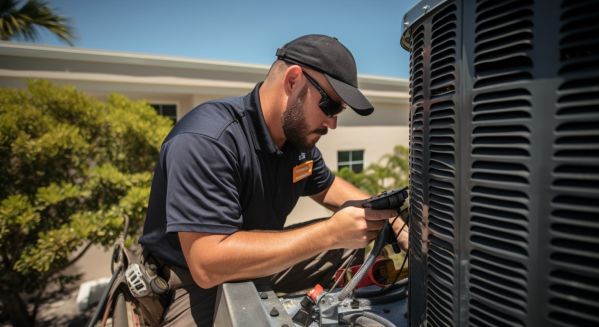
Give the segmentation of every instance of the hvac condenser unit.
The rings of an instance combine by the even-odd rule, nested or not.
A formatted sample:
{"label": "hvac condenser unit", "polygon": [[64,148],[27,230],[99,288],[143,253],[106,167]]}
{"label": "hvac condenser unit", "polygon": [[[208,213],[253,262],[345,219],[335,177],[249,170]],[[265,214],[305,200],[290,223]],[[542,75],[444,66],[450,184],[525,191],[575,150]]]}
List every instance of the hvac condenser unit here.
{"label": "hvac condenser unit", "polygon": [[410,52],[410,114],[411,214],[409,316],[411,326],[599,326],[599,1],[516,0],[452,1],[420,1],[404,18],[403,46]]}

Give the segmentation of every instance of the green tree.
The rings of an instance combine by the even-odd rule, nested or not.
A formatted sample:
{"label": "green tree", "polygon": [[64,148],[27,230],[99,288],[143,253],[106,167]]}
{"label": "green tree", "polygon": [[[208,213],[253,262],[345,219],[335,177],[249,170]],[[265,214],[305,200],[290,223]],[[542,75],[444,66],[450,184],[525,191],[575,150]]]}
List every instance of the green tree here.
{"label": "green tree", "polygon": [[21,1],[15,0],[0,0],[0,40],[6,41],[15,39],[20,37],[28,41],[35,41],[38,36],[38,29],[46,29],[60,39],[72,46],[75,38],[73,30],[68,19],[59,15],[43,0],[28,0],[24,5],[18,6]]}
{"label": "green tree", "polygon": [[348,168],[343,168],[335,174],[339,176],[368,193],[374,195],[386,190],[397,188],[408,185],[409,171],[409,153],[408,149],[400,145],[394,147],[393,153],[384,155],[377,163],[371,164],[362,172],[356,173]]}
{"label": "green tree", "polygon": [[121,95],[111,95],[106,102],[101,102],[70,87],[61,88],[44,81],[32,81],[26,90],[0,89],[0,258],[2,262],[0,278],[0,298],[3,312],[7,313],[14,326],[29,326],[34,325],[38,304],[50,282],[65,285],[77,276],[62,276],[63,270],[79,258],[92,244],[111,245],[122,232],[125,216],[130,220],[129,241],[138,232],[144,219],[152,173],[161,143],[172,125],[169,119],[158,115],[146,102],[132,102]]}

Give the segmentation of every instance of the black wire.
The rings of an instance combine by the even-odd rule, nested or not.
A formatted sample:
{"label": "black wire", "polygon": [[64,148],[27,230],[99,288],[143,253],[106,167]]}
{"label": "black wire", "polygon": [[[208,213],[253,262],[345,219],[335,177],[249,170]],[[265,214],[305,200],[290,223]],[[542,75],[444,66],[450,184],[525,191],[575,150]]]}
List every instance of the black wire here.
{"label": "black wire", "polygon": [[[409,255],[409,249],[408,249],[405,254],[404,259],[398,272],[397,272],[393,282],[389,285],[392,285],[396,283],[403,270],[404,267],[407,259]],[[396,238],[396,242],[404,228],[407,226],[407,222],[404,221],[404,222],[398,233],[395,234]],[[393,224],[399,215],[393,220],[392,225],[393,227]]]}
{"label": "black wire", "polygon": [[400,216],[399,212],[398,215],[394,217],[394,218],[391,223],[391,227],[393,226],[395,222]]}
{"label": "black wire", "polygon": [[[355,324],[360,317],[368,318],[368,320],[372,320],[385,327],[397,327],[394,323],[382,316],[371,311],[361,311],[363,312],[339,313],[340,319],[344,320],[349,323],[353,323]],[[363,325],[358,323],[357,325],[361,326]],[[369,326],[374,324],[368,324]]]}
{"label": "black wire", "polygon": [[[369,296],[377,296],[385,294],[393,288],[398,281],[398,279],[402,272],[406,262],[409,255],[409,250],[407,250],[403,260],[401,266],[394,279],[393,282],[380,289],[380,290],[375,292]],[[396,240],[403,230],[407,225],[407,222],[404,222],[398,233],[393,232],[396,238]],[[399,215],[392,221],[391,226],[392,226],[395,221],[399,216]]]}
{"label": "black wire", "polygon": [[337,285],[343,276],[342,275],[349,267],[354,260],[356,256],[358,250],[354,249],[351,254],[341,265],[338,269],[338,271],[342,271],[339,276],[339,277],[329,289],[326,293],[330,293]]}
{"label": "black wire", "polygon": [[399,271],[397,273],[393,282],[391,285],[395,284],[397,281],[402,272],[406,262],[409,255],[409,250],[407,250],[403,261]]}
{"label": "black wire", "polygon": [[[397,282],[399,276],[400,276],[405,264],[406,260],[408,256],[408,251],[406,251],[406,254],[402,263],[401,267],[399,271],[396,275],[394,281],[386,287],[385,288],[385,289],[391,286]],[[344,262],[343,262],[338,270],[343,269],[347,269],[349,265],[354,259],[355,255],[358,251],[354,250],[355,252]],[[396,242],[404,228],[407,226],[407,222],[404,221],[403,224],[398,233],[393,232],[396,238]],[[393,226],[396,221],[400,216],[400,212],[398,215],[394,217],[392,221],[391,222],[391,230],[393,230]],[[335,286],[336,286],[339,280],[338,280],[333,284],[335,285],[325,292],[328,293],[332,291],[334,286]],[[342,277],[340,275],[339,279]]]}
{"label": "black wire", "polygon": [[[338,269],[339,270],[344,270],[348,268],[351,263],[355,258],[356,253],[357,255],[357,250],[353,250],[355,251],[348,258],[347,260],[342,263]],[[333,289],[338,283],[341,278],[341,275],[339,278],[329,290],[327,293],[330,293]],[[394,218],[391,223],[391,229],[396,220],[400,217],[400,216],[399,212],[398,215],[394,217]],[[404,221],[404,226],[402,226],[402,231],[405,226],[405,222]],[[401,229],[400,232],[401,234]]]}

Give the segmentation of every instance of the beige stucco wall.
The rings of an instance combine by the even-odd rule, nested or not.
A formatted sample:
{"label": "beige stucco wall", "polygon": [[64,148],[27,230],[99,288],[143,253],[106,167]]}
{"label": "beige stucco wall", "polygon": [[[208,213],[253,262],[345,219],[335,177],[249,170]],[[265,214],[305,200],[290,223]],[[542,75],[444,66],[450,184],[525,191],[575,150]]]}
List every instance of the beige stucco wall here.
{"label": "beige stucco wall", "polygon": [[402,145],[407,146],[408,142],[408,126],[375,126],[373,127],[347,127],[339,128],[321,139],[318,146],[322,153],[325,160],[331,169],[336,170],[337,164],[337,152],[351,150],[364,150],[364,162],[366,167],[369,164],[377,161],[385,154],[391,153],[395,145]]}

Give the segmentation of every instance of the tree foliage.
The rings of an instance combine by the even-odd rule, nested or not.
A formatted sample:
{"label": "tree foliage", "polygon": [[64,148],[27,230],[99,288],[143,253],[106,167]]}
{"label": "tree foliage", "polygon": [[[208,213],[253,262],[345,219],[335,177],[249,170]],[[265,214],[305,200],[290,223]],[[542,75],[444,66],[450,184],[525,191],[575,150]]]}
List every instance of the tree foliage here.
{"label": "tree foliage", "polygon": [[38,35],[38,29],[42,28],[47,30],[63,41],[72,46],[75,38],[73,29],[70,25],[69,19],[59,15],[52,9],[46,1],[40,0],[28,0],[24,5],[19,5],[20,1],[16,0],[0,0],[0,40],[11,40],[18,37],[22,38],[28,41],[33,41],[37,39]]}
{"label": "tree foliage", "polygon": [[409,163],[409,153],[408,149],[400,145],[394,147],[393,153],[384,155],[377,163],[370,164],[364,171],[357,173],[346,167],[337,172],[336,174],[369,194],[373,195],[378,194],[386,190],[402,187],[408,185]]}
{"label": "tree foliage", "polygon": [[[123,230],[124,216],[129,218],[131,235],[138,231],[144,218],[152,173],[161,143],[172,124],[169,119],[160,116],[145,102],[133,102],[121,95],[111,95],[106,102],[101,102],[72,88],[61,88],[44,81],[31,81],[26,90],[0,89],[0,258],[1,262],[0,289],[4,311],[8,312],[15,325],[23,324],[18,318],[19,312],[14,312],[15,303],[38,299],[48,283],[55,280],[81,249],[91,244],[111,245]],[[32,323],[35,313],[35,309],[26,316]]]}

